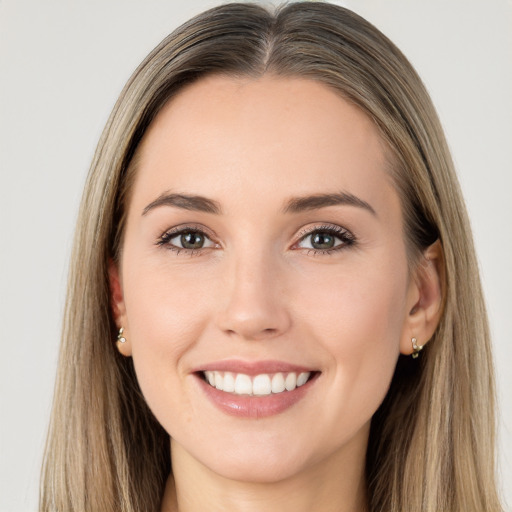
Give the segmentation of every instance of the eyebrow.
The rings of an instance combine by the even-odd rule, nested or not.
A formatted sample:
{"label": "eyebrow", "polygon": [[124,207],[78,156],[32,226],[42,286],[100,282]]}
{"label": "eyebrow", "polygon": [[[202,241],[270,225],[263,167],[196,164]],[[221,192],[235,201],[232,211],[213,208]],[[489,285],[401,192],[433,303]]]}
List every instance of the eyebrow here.
{"label": "eyebrow", "polygon": [[[331,206],[346,205],[359,207],[365,209],[375,216],[377,216],[376,212],[370,204],[354,195],[346,192],[329,194],[318,194],[293,198],[287,201],[283,210],[284,213],[299,213],[305,211],[320,209]],[[145,207],[142,213],[143,216],[155,208],[162,206],[171,206],[192,211],[197,211],[219,215],[222,211],[220,204],[216,201],[202,196],[166,192]]]}
{"label": "eyebrow", "polygon": [[162,206],[171,206],[192,211],[198,211],[208,213],[217,214],[221,214],[221,207],[218,202],[201,196],[166,192],[145,207],[142,213],[143,216],[155,208]]}
{"label": "eyebrow", "polygon": [[376,212],[372,206],[367,202],[356,196],[347,192],[339,192],[341,193],[325,194],[318,194],[294,198],[290,199],[286,204],[284,210],[285,213],[297,213],[305,211],[319,209],[331,206],[344,205],[355,206],[369,211],[372,215],[377,216]]}

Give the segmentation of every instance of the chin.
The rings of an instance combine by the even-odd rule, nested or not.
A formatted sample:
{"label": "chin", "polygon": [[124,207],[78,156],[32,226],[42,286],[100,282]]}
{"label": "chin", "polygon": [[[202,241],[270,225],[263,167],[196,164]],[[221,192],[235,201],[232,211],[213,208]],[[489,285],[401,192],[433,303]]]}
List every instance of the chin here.
{"label": "chin", "polygon": [[259,484],[269,484],[281,482],[290,478],[296,475],[302,471],[303,465],[298,462],[268,460],[263,458],[259,458],[256,460],[232,460],[226,461],[222,460],[218,460],[209,468],[224,478],[235,481]]}
{"label": "chin", "polygon": [[[264,431],[248,437],[244,436],[232,436],[228,439],[211,438],[208,446],[202,445],[189,446],[172,443],[171,452],[177,463],[187,463],[197,464],[223,478],[234,481],[266,484],[280,482],[302,472],[305,467],[311,466],[311,462],[308,458],[303,442],[296,440],[294,444],[299,447],[293,451],[293,446],[280,436],[266,436]],[[260,438],[255,440],[254,436]]]}

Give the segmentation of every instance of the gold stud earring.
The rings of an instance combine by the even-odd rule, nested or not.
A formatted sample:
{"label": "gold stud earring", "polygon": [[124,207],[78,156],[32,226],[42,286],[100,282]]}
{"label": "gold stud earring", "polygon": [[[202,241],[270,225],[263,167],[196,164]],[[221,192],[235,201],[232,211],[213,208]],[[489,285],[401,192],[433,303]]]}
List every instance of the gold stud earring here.
{"label": "gold stud earring", "polygon": [[424,347],[423,345],[419,345],[417,344],[417,340],[414,336],[413,338],[412,336],[411,341],[413,349],[412,358],[416,359],[418,357],[419,353]]}
{"label": "gold stud earring", "polygon": [[122,326],[119,330],[117,338],[117,341],[121,343],[125,343],[126,341],[126,339],[123,334],[124,333],[124,329]]}

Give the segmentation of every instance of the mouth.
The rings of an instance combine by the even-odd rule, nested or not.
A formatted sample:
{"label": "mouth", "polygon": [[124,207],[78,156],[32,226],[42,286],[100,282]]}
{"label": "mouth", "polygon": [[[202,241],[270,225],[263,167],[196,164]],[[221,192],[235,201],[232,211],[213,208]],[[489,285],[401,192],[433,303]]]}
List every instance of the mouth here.
{"label": "mouth", "polygon": [[277,415],[284,412],[303,400],[312,388],[320,375],[321,371],[277,361],[244,362],[240,361],[220,361],[196,369],[193,373],[205,397],[217,408],[224,413],[241,418],[258,419]]}
{"label": "mouth", "polygon": [[201,378],[212,387],[218,390],[235,395],[255,397],[264,397],[291,392],[305,385],[320,373],[316,371],[261,373],[253,376],[243,373],[238,373],[226,371],[210,370],[205,370],[198,373]]}

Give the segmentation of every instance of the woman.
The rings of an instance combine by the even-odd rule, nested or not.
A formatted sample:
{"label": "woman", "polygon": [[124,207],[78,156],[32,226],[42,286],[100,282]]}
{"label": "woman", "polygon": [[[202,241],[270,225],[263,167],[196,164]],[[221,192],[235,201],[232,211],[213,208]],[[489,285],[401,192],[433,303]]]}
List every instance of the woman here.
{"label": "woman", "polygon": [[125,87],[102,136],[85,190],[76,235],[59,372],[42,487],[42,510],[218,510],[501,511],[494,485],[494,393],[488,329],[468,221],[441,127],[422,83],[403,55],[375,28],[351,12],[332,5],[310,2],[287,5],[273,14],[255,5],[232,4],[208,11],[179,28],[147,57]]}

